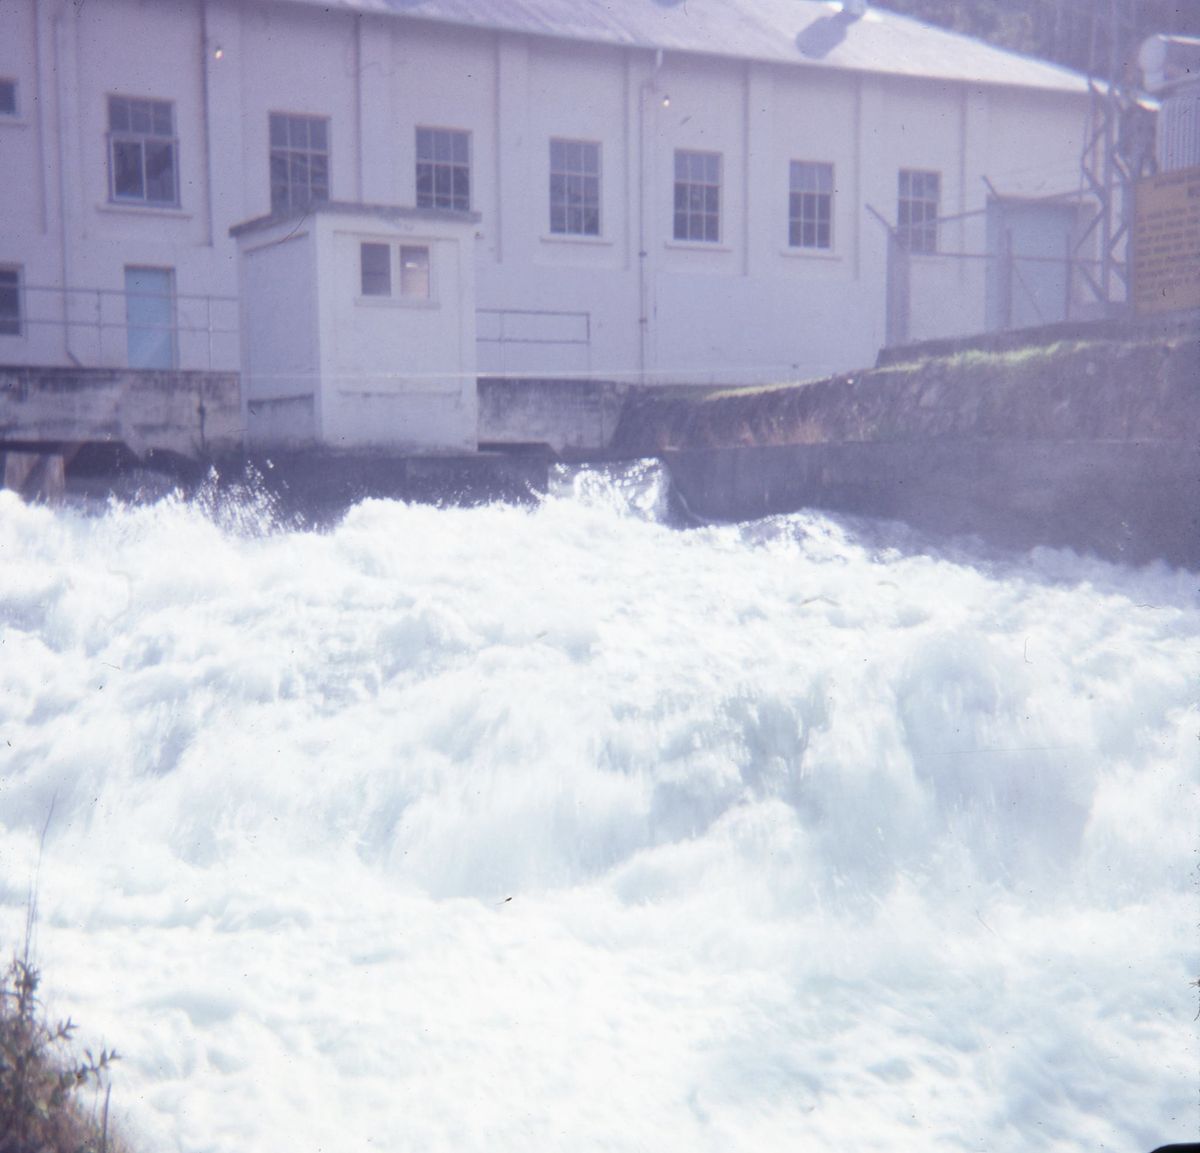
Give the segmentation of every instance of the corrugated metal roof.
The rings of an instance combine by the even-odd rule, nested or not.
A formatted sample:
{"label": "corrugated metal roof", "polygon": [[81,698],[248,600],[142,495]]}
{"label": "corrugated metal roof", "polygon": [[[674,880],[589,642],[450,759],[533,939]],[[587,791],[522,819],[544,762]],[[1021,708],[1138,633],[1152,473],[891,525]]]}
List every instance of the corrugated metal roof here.
{"label": "corrugated metal roof", "polygon": [[1083,93],[1087,82],[1078,74],[1054,64],[1012,53],[883,9],[871,8],[857,21],[842,14],[841,5],[820,0],[292,0],[324,8],[389,14],[401,19],[429,21],[595,43],[886,74]]}

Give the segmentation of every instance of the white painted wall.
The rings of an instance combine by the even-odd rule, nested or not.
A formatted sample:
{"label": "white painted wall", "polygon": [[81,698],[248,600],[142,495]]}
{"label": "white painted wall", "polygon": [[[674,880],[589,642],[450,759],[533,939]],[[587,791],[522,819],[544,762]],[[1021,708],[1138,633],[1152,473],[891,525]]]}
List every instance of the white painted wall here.
{"label": "white painted wall", "polygon": [[[321,287],[322,440],[336,446],[383,444],[404,447],[474,450],[477,424],[474,292],[474,222],[424,217],[418,212],[396,218],[318,214],[318,281]],[[407,299],[397,293],[385,299],[361,296],[359,247],[363,241],[388,244],[394,256],[403,245],[430,251],[430,296],[426,299]]]}
{"label": "white painted wall", "polygon": [[60,168],[57,162],[58,134],[53,129],[60,115],[54,81],[55,43],[44,9],[40,18],[34,3],[6,4],[0,46],[0,74],[16,83],[17,113],[11,117],[0,117],[0,169],[4,174],[4,210],[0,212],[0,264],[17,267],[26,286],[24,330],[18,335],[0,335],[0,360],[12,363],[63,363],[65,352],[61,328],[56,323],[62,304],[57,295],[35,291],[35,286],[60,284],[62,279],[61,217],[57,179]]}
{"label": "white painted wall", "polygon": [[248,443],[260,444],[313,444],[321,438],[319,371],[320,355],[317,251],[311,227],[292,227],[248,234],[241,242],[240,279],[243,408]]}
{"label": "white painted wall", "polygon": [[[0,125],[0,163],[29,178],[8,182],[0,229],[0,263],[21,265],[28,283],[119,291],[127,263],[174,268],[180,320],[204,329],[215,297],[237,297],[239,281],[230,226],[269,212],[268,117],[271,110],[328,116],[332,143],[332,195],[336,200],[412,205],[417,126],[457,128],[471,133],[473,233],[460,241],[474,258],[480,336],[517,332],[542,343],[479,343],[479,370],[691,382],[730,382],[809,377],[869,363],[884,340],[886,233],[865,206],[894,222],[898,168],[931,168],[942,173],[943,211],[980,213],[943,231],[946,247],[967,251],[985,246],[986,175],[1006,197],[1074,190],[1087,100],[1073,96],[683,56],[601,47],[261,0],[114,0],[78,5],[68,0],[5,0],[0,75],[18,78],[23,115]],[[109,92],[173,101],[178,129],[181,204],[175,209],[109,204],[105,101]],[[90,293],[70,298],[70,337],[53,325],[0,339],[0,361],[123,364],[123,300]],[[553,238],[548,228],[548,141],[555,136],[599,141],[603,164],[602,235],[597,238]],[[914,282],[926,285],[912,311],[913,336],[983,327],[981,271],[961,261],[916,257]],[[672,237],[673,154],[680,147],[722,155],[722,238],[716,245],[676,243]],[[833,249],[805,253],[787,248],[787,178],[790,159],[832,162],[836,181]],[[179,341],[183,367],[238,367],[242,358],[236,339],[199,333]],[[61,320],[62,301],[29,297],[29,306]],[[236,304],[218,302],[216,327],[229,327]]]}

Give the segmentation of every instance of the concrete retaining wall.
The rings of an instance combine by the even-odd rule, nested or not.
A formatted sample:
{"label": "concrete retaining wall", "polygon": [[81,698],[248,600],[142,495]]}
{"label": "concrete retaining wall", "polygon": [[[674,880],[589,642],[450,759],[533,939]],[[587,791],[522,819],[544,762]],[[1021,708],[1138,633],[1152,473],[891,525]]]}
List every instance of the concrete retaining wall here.
{"label": "concrete retaining wall", "polygon": [[0,448],[50,451],[57,446],[91,443],[124,444],[140,457],[157,452],[197,458],[242,447],[239,374],[231,372],[153,371],[44,367],[0,367]]}
{"label": "concrete retaining wall", "polygon": [[1127,317],[1096,320],[1067,321],[1031,328],[1010,329],[939,340],[930,340],[882,348],[877,357],[877,367],[904,365],[933,358],[943,358],[969,352],[1004,353],[1058,344],[1106,341],[1132,345],[1193,339],[1200,330],[1200,309],[1139,317]]}
{"label": "concrete retaining wall", "polygon": [[478,438],[481,445],[544,445],[561,454],[605,452],[618,425],[629,387],[612,382],[583,379],[530,379],[481,377],[478,382]]}
{"label": "concrete retaining wall", "polygon": [[1194,337],[1137,343],[1103,340],[993,353],[967,352],[840,376],[805,384],[695,396],[648,394],[631,397],[613,442],[614,451],[636,456],[675,450],[766,445],[955,440],[1033,441],[1188,441],[1200,436],[1200,341]]}
{"label": "concrete retaining wall", "polygon": [[307,451],[256,453],[217,462],[218,484],[239,486],[251,477],[253,486],[269,492],[278,512],[288,516],[299,514],[309,525],[334,521],[353,505],[367,498],[390,499],[449,506],[468,506],[502,501],[521,505],[536,500],[548,487],[549,459],[545,453],[396,454],[385,451],[337,451],[313,449]]}
{"label": "concrete retaining wall", "polygon": [[1160,558],[1177,565],[1200,568],[1200,442],[952,440],[798,445],[684,451],[665,455],[678,505],[684,513],[699,518],[744,519],[808,507],[899,520],[940,535],[975,534],[1004,547],[1064,546],[1133,564]]}

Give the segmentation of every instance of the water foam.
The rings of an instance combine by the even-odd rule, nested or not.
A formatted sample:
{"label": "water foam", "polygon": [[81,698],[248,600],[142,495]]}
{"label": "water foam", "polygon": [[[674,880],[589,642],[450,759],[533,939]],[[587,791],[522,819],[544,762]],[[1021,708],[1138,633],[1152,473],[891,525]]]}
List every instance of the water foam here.
{"label": "water foam", "polygon": [[1193,936],[1200,614],[1194,574],[1153,567],[1134,572],[1057,552],[1022,559],[932,550],[898,529],[807,514],[682,531],[665,527],[663,478],[644,465],[639,473],[566,475],[541,507],[458,510],[366,501],[323,533],[282,524],[262,502],[182,501],[55,512],[0,495],[1,924],[14,944],[41,826],[55,806],[41,877],[39,948],[54,1009],[128,1054],[113,1095],[128,1124],[158,1150],[684,1148],[871,1147],[1146,1147],[1194,1132]]}

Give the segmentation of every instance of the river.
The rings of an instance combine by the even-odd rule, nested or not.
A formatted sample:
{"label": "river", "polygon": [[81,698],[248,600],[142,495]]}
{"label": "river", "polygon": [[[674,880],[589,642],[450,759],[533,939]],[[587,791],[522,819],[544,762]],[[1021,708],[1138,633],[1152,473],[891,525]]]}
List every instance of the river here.
{"label": "river", "polygon": [[0,939],[16,949],[36,872],[36,948],[49,1012],[80,1022],[80,1043],[117,1047],[111,1115],[146,1153],[502,1151],[959,1150],[1148,1149],[1197,1134],[1196,944],[1200,643],[1198,576],[1159,565],[1132,570],[1056,550],[1009,556],[972,543],[938,544],[889,525],[805,513],[750,523],[674,528],[663,519],[663,476],[645,464],[617,474],[572,472],[538,506],[444,509],[368,500],[319,530],[281,519],[261,491],[54,510],[0,495]]}

